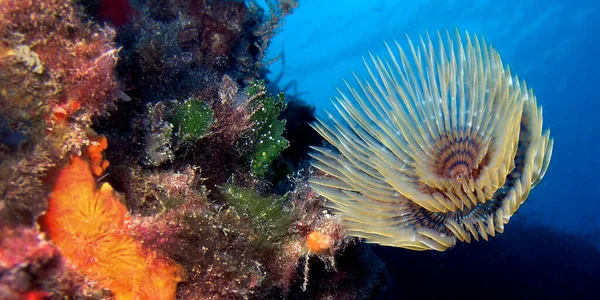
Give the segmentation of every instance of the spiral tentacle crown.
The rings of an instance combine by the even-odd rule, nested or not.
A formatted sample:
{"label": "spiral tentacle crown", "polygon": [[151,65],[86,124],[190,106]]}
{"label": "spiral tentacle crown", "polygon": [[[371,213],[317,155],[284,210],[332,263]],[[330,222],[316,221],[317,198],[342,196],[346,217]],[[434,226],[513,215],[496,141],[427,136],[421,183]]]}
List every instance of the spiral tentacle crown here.
{"label": "spiral tentacle crown", "polygon": [[543,177],[549,165],[553,143],[548,130],[542,131],[542,109],[537,104],[533,92],[504,66],[497,51],[480,37],[438,32],[434,42],[427,33],[415,43],[408,39],[407,52],[395,41],[395,48],[386,44],[389,60],[370,55],[370,63],[365,60],[369,78],[360,79],[355,75],[359,88],[355,89],[346,83],[349,95],[341,91],[334,104],[339,116],[329,115],[329,120],[318,120],[313,126],[329,143],[331,147],[313,147],[312,165],[320,171],[310,178],[311,187],[328,200],[327,205],[338,214],[352,236],[363,237],[369,242],[418,250],[446,250],[458,241],[485,240],[504,230],[504,226],[528,196],[530,191]]}

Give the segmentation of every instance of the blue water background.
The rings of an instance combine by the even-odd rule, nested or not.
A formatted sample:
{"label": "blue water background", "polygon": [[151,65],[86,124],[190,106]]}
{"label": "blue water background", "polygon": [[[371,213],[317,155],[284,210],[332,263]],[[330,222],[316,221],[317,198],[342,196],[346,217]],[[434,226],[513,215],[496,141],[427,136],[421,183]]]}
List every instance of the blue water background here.
{"label": "blue water background", "polygon": [[283,77],[277,82],[280,87],[293,83],[288,90],[317,107],[317,115],[324,116],[324,110],[333,110],[329,100],[336,95],[336,87],[344,89],[343,78],[353,83],[352,70],[360,75],[366,74],[361,58],[370,52],[379,55],[385,55],[384,41],[403,41],[406,33],[414,39],[424,32],[456,28],[483,35],[500,53],[505,63],[534,90],[539,103],[543,106],[545,128],[550,128],[555,142],[551,164],[545,178],[532,192],[530,196],[514,217],[529,224],[549,226],[558,231],[585,235],[600,245],[600,184],[598,175],[600,171],[600,62],[600,1],[563,1],[553,0],[535,1],[507,0],[499,1],[441,1],[437,0],[403,1],[301,0],[299,8],[286,19],[281,31],[273,40],[269,52],[270,57],[285,53],[285,67],[280,60],[272,65],[270,78],[274,79],[283,72]]}

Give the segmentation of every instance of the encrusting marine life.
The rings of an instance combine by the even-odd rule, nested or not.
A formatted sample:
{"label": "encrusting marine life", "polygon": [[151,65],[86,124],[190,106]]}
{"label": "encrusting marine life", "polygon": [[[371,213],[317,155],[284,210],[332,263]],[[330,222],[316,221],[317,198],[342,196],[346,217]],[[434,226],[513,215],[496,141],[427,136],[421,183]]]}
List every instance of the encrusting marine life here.
{"label": "encrusting marine life", "polygon": [[346,82],[350,95],[341,92],[333,103],[340,116],[329,115],[330,121],[319,120],[313,126],[333,147],[314,147],[312,165],[323,173],[310,178],[311,187],[328,200],[328,206],[338,214],[351,235],[363,238],[368,242],[417,250],[445,250],[455,245],[457,240],[465,242],[488,238],[502,232],[512,216],[543,177],[549,165],[553,143],[548,130],[542,131],[542,111],[532,91],[504,66],[497,51],[477,36],[457,32],[453,38],[450,33],[438,33],[436,43],[427,35],[414,44],[409,38],[407,52],[396,41],[397,55],[388,44],[389,61],[370,54],[371,64],[365,62],[370,78],[362,80],[355,76],[360,88],[355,90]]}

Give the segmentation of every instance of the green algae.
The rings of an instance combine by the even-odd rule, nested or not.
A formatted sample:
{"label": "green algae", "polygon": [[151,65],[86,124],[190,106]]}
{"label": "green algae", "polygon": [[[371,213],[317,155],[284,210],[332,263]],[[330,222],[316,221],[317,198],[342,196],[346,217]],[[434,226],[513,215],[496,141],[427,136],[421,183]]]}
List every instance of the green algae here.
{"label": "green algae", "polygon": [[264,177],[265,173],[271,168],[273,163],[280,154],[282,150],[289,146],[289,142],[283,136],[286,123],[286,119],[280,119],[280,115],[286,106],[283,92],[275,96],[266,93],[266,88],[263,80],[258,80],[253,82],[244,90],[250,99],[250,108],[255,111],[251,119],[254,124],[253,129],[247,138],[252,142],[253,148],[250,155],[251,159],[251,170],[254,175],[258,177]]}
{"label": "green algae", "polygon": [[174,127],[176,135],[183,141],[193,141],[198,140],[206,136],[215,119],[214,117],[214,113],[210,106],[205,102],[194,98],[191,98],[176,106],[170,120]]}
{"label": "green algae", "polygon": [[249,219],[251,227],[261,233],[257,240],[259,243],[280,241],[285,236],[292,221],[292,212],[286,209],[285,204],[288,197],[287,194],[282,196],[274,195],[262,195],[253,188],[243,187],[235,183],[233,178],[222,190],[226,200],[236,211],[240,215]]}

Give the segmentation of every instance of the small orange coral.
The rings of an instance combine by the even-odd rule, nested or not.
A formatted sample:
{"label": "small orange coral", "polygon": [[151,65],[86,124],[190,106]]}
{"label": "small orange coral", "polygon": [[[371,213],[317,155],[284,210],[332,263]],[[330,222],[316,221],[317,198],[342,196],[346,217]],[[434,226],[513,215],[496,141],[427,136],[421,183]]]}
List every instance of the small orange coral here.
{"label": "small orange coral", "polygon": [[313,231],[307,236],[306,243],[310,253],[319,254],[324,253],[332,249],[333,243],[331,236],[320,232],[315,230]]}
{"label": "small orange coral", "polygon": [[90,165],[93,176],[100,176],[106,169],[109,165],[108,160],[104,160],[101,152],[108,148],[108,143],[107,139],[103,134],[98,136],[92,137],[89,138],[92,143],[86,149],[86,153],[89,160]]}
{"label": "small orange coral", "polygon": [[70,264],[89,279],[97,282],[114,293],[116,299],[175,299],[177,283],[183,280],[185,276],[183,269],[178,265],[158,258],[156,253],[144,250],[139,242],[126,233],[126,223],[130,218],[125,207],[121,202],[121,196],[107,183],[102,183],[99,188],[93,175],[100,175],[108,165],[107,161],[103,160],[101,152],[107,147],[106,137],[100,136],[92,139],[94,143],[87,149],[85,157],[73,157],[70,164],[58,173],[53,191],[50,197],[48,210],[41,220],[42,226]]}

